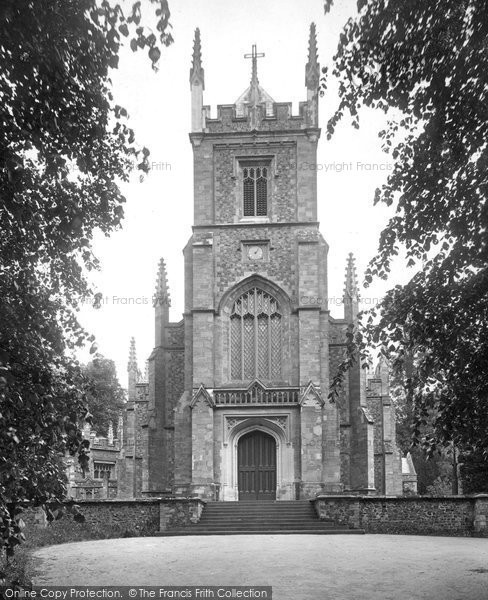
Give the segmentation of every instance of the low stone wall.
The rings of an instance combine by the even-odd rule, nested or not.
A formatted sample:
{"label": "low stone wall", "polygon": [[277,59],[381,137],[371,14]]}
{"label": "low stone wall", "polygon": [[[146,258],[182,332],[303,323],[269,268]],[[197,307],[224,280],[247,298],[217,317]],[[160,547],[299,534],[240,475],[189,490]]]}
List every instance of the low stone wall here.
{"label": "low stone wall", "polygon": [[160,500],[138,500],[134,501],[126,500],[77,500],[76,503],[86,520],[87,524],[105,529],[111,529],[115,532],[124,530],[132,534],[140,532],[141,535],[150,535],[158,532],[159,528],[160,506]]}
{"label": "low stone wall", "polygon": [[[72,523],[71,528],[88,526],[100,532],[105,533],[106,537],[116,537],[140,535],[150,536],[162,531],[166,531],[176,528],[186,526],[199,521],[205,502],[195,498],[152,498],[150,499],[122,500],[78,500],[68,504],[75,504],[79,507],[79,511],[85,518],[85,523]],[[48,524],[42,509],[33,510],[26,507],[23,516],[25,522],[30,525],[44,527]]]}
{"label": "low stone wall", "polygon": [[85,517],[88,523],[93,524],[107,525],[130,524],[131,529],[139,530],[147,535],[155,534],[160,531],[166,531],[174,528],[183,527],[199,521],[205,502],[197,498],[164,498],[161,499],[115,500],[95,501],[79,501],[80,511]]}
{"label": "low stone wall", "polygon": [[179,527],[191,525],[199,522],[205,503],[200,499],[193,498],[189,499],[175,499],[169,498],[160,501],[160,515],[159,530],[164,531]]}
{"label": "low stone wall", "polygon": [[[488,537],[488,495],[439,497],[406,497],[323,495],[311,500],[320,519],[331,519],[338,524],[365,530],[369,533]],[[81,500],[76,503],[86,520],[85,524],[72,523],[74,528],[87,526],[97,530],[104,537],[118,537],[138,535],[153,535],[176,528],[188,526],[199,521],[205,504],[200,498],[153,498],[133,500]],[[40,527],[46,526],[45,520],[39,517],[39,512],[27,509],[24,514],[25,522]]]}
{"label": "low stone wall", "polygon": [[316,511],[320,519],[330,519],[341,525],[346,525],[352,528],[364,529],[368,533],[462,536],[471,536],[488,537],[488,495],[470,496],[423,497],[414,496],[406,497],[366,496],[327,496],[323,495],[313,500]]}

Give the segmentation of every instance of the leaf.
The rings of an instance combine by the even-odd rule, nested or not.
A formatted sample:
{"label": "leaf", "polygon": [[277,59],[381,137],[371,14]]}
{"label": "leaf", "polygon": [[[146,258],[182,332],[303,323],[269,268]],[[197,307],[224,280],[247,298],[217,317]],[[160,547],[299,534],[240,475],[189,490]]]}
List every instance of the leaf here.
{"label": "leaf", "polygon": [[324,0],[324,14],[328,15],[327,14],[330,12],[332,5],[333,7],[334,0]]}
{"label": "leaf", "polygon": [[157,62],[161,55],[160,49],[155,46],[151,48],[150,49],[148,53],[149,57],[153,63],[153,64]]}

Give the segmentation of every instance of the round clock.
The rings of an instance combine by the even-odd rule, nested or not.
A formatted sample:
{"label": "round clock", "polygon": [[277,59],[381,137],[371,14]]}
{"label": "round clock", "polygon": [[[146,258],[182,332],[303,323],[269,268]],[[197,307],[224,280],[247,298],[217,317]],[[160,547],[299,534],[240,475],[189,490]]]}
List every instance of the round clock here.
{"label": "round clock", "polygon": [[260,246],[249,246],[248,249],[248,258],[251,260],[261,260],[263,257],[263,248]]}

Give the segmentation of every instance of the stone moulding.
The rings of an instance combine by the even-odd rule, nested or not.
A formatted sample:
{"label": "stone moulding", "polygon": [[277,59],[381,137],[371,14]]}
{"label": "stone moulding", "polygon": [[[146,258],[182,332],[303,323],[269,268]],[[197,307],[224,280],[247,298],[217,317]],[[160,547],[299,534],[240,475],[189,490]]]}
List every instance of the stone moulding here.
{"label": "stone moulding", "polygon": [[233,435],[235,427],[240,427],[244,425],[261,425],[265,427],[271,425],[279,428],[280,432],[282,431],[285,437],[284,440],[286,444],[290,444],[290,424],[291,412],[272,414],[266,413],[236,414],[232,413],[223,415],[223,444],[225,448],[229,444],[229,438]]}

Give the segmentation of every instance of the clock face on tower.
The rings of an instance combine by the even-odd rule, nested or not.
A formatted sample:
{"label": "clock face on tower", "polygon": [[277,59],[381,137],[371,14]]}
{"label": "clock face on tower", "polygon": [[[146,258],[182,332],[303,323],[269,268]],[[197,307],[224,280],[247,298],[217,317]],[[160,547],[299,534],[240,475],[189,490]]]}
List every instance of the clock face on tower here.
{"label": "clock face on tower", "polygon": [[249,245],[247,249],[247,254],[249,259],[252,260],[262,260],[263,258],[263,250],[262,246],[254,245]]}

